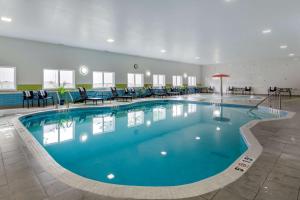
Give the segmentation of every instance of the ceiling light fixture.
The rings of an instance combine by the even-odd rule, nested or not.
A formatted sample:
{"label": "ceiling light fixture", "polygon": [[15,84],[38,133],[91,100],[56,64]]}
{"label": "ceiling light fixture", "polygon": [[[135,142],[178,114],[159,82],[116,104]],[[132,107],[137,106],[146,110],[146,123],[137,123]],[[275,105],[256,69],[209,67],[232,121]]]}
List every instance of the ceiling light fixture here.
{"label": "ceiling light fixture", "polygon": [[294,53],[290,53],[289,56],[290,57],[292,57],[296,55]]}
{"label": "ceiling light fixture", "polygon": [[11,18],[4,16],[2,16],[1,19],[1,21],[7,22],[11,22],[13,20]]}
{"label": "ceiling light fixture", "polygon": [[149,76],[147,77],[151,76],[151,73],[148,69],[146,72],[146,76]]}
{"label": "ceiling light fixture", "polygon": [[285,49],[289,46],[285,45],[281,45],[280,47],[281,49]]}
{"label": "ceiling light fixture", "polygon": [[89,70],[87,66],[83,65],[81,67],[80,65],[79,71],[81,75],[86,76],[89,72]]}
{"label": "ceiling light fixture", "polygon": [[108,44],[109,43],[111,43],[115,42],[115,40],[111,38],[107,39]]}
{"label": "ceiling light fixture", "polygon": [[272,30],[270,29],[266,29],[261,32],[264,34],[268,34],[272,32]]}
{"label": "ceiling light fixture", "polygon": [[162,53],[166,53],[166,50],[165,49],[161,49],[160,52]]}

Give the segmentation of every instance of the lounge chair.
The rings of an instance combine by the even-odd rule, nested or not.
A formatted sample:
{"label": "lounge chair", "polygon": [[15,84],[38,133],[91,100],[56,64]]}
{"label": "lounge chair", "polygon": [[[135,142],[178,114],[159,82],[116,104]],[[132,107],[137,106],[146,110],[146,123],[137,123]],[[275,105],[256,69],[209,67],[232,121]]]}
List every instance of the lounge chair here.
{"label": "lounge chair", "polygon": [[164,91],[166,90],[162,90],[159,92],[160,91],[156,91],[151,87],[149,87],[148,90],[150,94],[150,96],[159,97],[165,97],[169,95]]}
{"label": "lounge chair", "polygon": [[244,92],[244,94],[248,94],[251,95],[252,89],[251,85],[250,87],[245,87]]}
{"label": "lounge chair", "polygon": [[124,94],[127,96],[133,96],[131,97],[136,98],[137,97],[135,88],[124,88]]}
{"label": "lounge chair", "polygon": [[231,94],[234,94],[234,87],[230,87],[229,85],[227,92]]}
{"label": "lounge chair", "polygon": [[116,100],[120,99],[128,101],[126,100],[130,99],[132,102],[133,98],[131,95],[119,95],[117,91],[116,87],[111,87],[111,89],[112,95],[111,100]]}
{"label": "lounge chair", "polygon": [[25,101],[27,101],[27,106],[29,109],[29,101],[31,101],[31,105],[33,108],[34,95],[33,91],[23,91],[23,109],[24,107]]}
{"label": "lounge chair", "polygon": [[80,96],[80,100],[77,101],[82,102],[84,102],[86,104],[87,101],[92,101],[94,105],[96,103],[97,106],[98,101],[101,101],[103,105],[104,101],[104,99],[99,97],[90,97],[88,96],[85,88],[81,87],[78,88]]}
{"label": "lounge chair", "polygon": [[214,87],[211,87],[211,85],[208,89],[208,93],[214,93]]}
{"label": "lounge chair", "polygon": [[272,93],[276,92],[278,90],[277,87],[271,88],[273,87],[269,87],[268,91],[268,95],[270,95]]}
{"label": "lounge chair", "polygon": [[43,103],[43,107],[45,107],[45,104],[47,107],[48,101],[48,100],[52,100],[53,107],[54,105],[54,100],[53,96],[49,96],[47,91],[43,90],[39,90],[38,93],[38,104],[40,107],[40,101],[44,102]]}
{"label": "lounge chair", "polygon": [[180,95],[180,92],[179,92],[174,88],[173,87],[168,91],[166,87],[162,88],[164,89],[165,93],[169,95],[170,96],[176,95]]}
{"label": "lounge chair", "polygon": [[135,88],[131,88],[130,90],[130,94],[135,98],[138,97],[136,92]]}

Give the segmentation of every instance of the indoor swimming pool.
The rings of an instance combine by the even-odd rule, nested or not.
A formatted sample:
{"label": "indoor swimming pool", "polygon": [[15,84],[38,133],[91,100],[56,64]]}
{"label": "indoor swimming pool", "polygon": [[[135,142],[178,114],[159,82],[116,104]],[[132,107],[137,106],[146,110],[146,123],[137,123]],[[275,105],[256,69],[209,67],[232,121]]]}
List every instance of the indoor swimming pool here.
{"label": "indoor swimming pool", "polygon": [[110,107],[103,107],[77,108],[66,110],[50,111],[27,115],[20,118],[21,122],[38,142],[60,166],[82,177],[105,183],[130,186],[176,186],[194,183],[215,175],[223,171],[239,158],[248,149],[247,142],[240,132],[240,127],[252,120],[278,118],[286,114],[282,111],[274,112],[263,108],[249,112],[249,106],[229,105],[218,105],[209,103],[177,100],[155,100]]}

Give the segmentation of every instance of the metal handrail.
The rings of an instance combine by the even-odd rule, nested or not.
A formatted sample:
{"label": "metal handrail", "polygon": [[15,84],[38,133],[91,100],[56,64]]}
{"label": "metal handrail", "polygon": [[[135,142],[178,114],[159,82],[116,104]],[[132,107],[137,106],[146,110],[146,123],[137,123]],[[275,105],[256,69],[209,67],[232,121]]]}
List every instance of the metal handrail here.
{"label": "metal handrail", "polygon": [[258,106],[265,102],[266,100],[271,98],[272,97],[278,95],[279,97],[279,109],[281,109],[281,104],[282,106],[281,100],[281,96],[280,91],[274,91],[274,92],[270,94],[262,100],[249,110],[250,111],[251,111],[258,108]]}

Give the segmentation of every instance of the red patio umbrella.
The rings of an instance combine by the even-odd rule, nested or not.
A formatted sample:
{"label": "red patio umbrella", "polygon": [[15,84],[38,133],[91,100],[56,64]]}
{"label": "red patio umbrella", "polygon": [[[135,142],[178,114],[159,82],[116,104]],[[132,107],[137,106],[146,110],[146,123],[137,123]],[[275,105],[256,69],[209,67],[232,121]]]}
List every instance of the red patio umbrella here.
{"label": "red patio umbrella", "polygon": [[221,96],[223,96],[223,78],[226,77],[230,77],[230,76],[226,74],[218,73],[219,74],[215,74],[211,77],[216,78],[220,78],[221,84],[220,83],[220,88]]}

